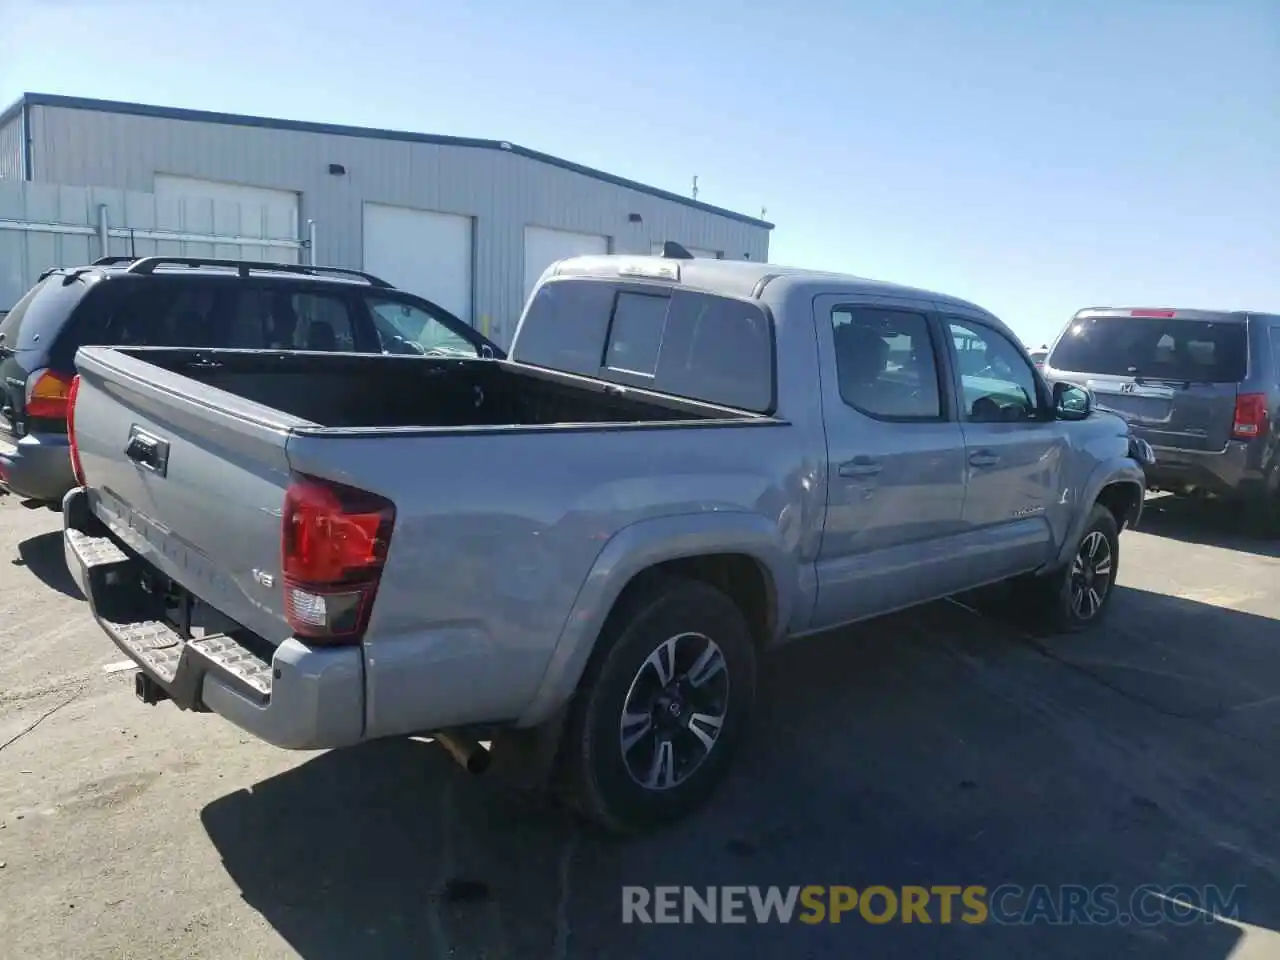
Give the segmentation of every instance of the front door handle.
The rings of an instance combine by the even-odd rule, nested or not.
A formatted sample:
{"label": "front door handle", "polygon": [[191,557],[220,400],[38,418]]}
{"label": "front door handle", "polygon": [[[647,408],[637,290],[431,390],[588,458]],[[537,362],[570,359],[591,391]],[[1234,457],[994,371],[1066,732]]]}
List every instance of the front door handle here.
{"label": "front door handle", "polygon": [[992,451],[988,450],[979,450],[969,455],[969,462],[972,466],[982,468],[994,466],[1000,461],[1000,457]]}
{"label": "front door handle", "polygon": [[838,468],[838,473],[840,477],[853,479],[868,478],[878,475],[883,469],[883,465],[878,461],[869,457],[856,457],[851,460],[841,464]]}

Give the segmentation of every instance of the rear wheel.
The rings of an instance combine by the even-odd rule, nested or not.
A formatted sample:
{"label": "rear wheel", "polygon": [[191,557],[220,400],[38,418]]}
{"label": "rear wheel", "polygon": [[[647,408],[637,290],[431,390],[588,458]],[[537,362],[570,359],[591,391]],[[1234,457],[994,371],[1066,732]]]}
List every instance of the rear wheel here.
{"label": "rear wheel", "polygon": [[572,709],[564,747],[569,798],[582,814],[613,832],[630,832],[681,818],[703,803],[722,779],[753,708],[756,676],[755,648],[748,625],[740,609],[721,592],[700,582],[664,578],[631,600],[600,639],[601,649],[584,676]]}
{"label": "rear wheel", "polygon": [[1243,514],[1249,527],[1249,532],[1268,537],[1280,536],[1280,471],[1273,467],[1262,490],[1250,500]]}
{"label": "rear wheel", "polygon": [[1026,592],[1023,597],[1029,613],[1046,628],[1061,632],[1074,632],[1093,626],[1102,620],[1109,608],[1118,572],[1119,560],[1119,529],[1114,515],[1104,506],[1096,503],[1091,509],[1082,533],[1070,560],[1065,566],[1048,575],[1030,578],[1025,581]]}

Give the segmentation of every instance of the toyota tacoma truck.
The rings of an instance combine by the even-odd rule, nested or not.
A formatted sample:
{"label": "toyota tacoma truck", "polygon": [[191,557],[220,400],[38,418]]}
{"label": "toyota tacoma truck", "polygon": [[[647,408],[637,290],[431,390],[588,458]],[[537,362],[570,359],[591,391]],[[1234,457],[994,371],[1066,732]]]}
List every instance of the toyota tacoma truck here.
{"label": "toyota tacoma truck", "polygon": [[473,772],[509,753],[593,820],[624,832],[688,814],[720,781],[752,712],[761,653],[778,643],[1016,577],[1062,630],[1096,624],[1110,607],[1119,566],[1119,532],[1141,516],[1147,448],[1078,386],[1046,383],[1012,333],[988,311],[953,297],[850,277],[744,262],[611,255],[574,258],[549,267],[529,297],[506,360],[228,350],[82,347],[70,410],[71,454],[79,485],[64,498],[65,556],[101,627],[138,668],[136,691],[143,700],[214,713],[284,749],[336,748],[384,737],[432,735]]}

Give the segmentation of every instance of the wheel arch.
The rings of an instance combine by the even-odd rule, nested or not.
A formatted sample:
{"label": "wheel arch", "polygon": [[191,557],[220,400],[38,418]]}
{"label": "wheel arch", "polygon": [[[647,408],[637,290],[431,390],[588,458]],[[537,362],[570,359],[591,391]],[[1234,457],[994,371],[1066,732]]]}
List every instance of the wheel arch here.
{"label": "wheel arch", "polygon": [[534,726],[548,719],[571,697],[611,616],[624,615],[630,600],[660,577],[679,576],[711,584],[729,596],[746,616],[759,647],[778,639],[789,623],[796,590],[795,563],[783,547],[776,526],[760,514],[731,511],[640,520],[615,534],[605,545],[588,574],[569,613],[536,692],[517,722],[518,727]]}
{"label": "wheel arch", "polygon": [[1070,562],[1071,555],[1088,521],[1089,512],[1095,504],[1102,504],[1116,516],[1118,529],[1136,526],[1140,517],[1146,489],[1145,478],[1141,466],[1126,457],[1102,462],[1094,469],[1076,501],[1078,508],[1060,547],[1054,567]]}

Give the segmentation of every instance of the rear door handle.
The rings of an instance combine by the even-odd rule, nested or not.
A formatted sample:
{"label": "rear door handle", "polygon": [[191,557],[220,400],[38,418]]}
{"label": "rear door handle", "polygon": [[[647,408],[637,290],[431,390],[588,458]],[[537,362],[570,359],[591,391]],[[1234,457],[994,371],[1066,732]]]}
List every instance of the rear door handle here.
{"label": "rear door handle", "polygon": [[1000,456],[989,450],[979,450],[969,455],[969,462],[972,466],[981,468],[995,466],[1000,460]]}
{"label": "rear door handle", "polygon": [[844,478],[869,478],[877,475],[883,470],[883,464],[869,457],[856,457],[851,460],[841,464],[838,468],[838,475]]}

